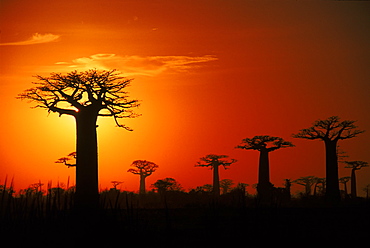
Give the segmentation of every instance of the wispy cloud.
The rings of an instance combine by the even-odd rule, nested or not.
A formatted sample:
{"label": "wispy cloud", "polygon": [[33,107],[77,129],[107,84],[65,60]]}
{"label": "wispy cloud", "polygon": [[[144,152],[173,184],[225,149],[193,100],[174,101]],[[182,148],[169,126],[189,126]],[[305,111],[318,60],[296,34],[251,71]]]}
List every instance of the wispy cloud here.
{"label": "wispy cloud", "polygon": [[59,35],[51,34],[52,33],[43,34],[35,33],[28,39],[23,41],[19,41],[6,43],[0,43],[0,46],[4,46],[23,45],[31,45],[36,44],[47,43],[55,41],[57,41],[60,37]]}
{"label": "wispy cloud", "polygon": [[203,63],[217,60],[218,59],[215,55],[193,56],[123,56],[119,56],[115,54],[97,54],[87,57],[83,57],[75,59],[70,62],[57,62],[56,64],[60,68],[54,68],[58,71],[65,70],[87,70],[93,68],[104,70],[114,69],[118,69],[126,75],[136,75],[154,76],[165,71],[176,72],[182,72],[201,67]]}

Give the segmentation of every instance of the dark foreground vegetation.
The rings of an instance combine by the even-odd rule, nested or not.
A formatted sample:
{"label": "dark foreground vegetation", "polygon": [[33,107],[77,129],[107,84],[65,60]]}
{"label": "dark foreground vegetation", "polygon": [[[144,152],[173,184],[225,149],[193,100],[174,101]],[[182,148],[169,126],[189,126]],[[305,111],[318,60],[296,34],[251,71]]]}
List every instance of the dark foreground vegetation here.
{"label": "dark foreground vegetation", "polygon": [[142,195],[111,189],[100,194],[100,209],[93,211],[74,209],[73,190],[58,190],[58,188],[48,188],[46,195],[35,191],[15,195],[11,189],[3,186],[0,196],[0,233],[3,244],[7,243],[12,247],[88,247],[93,245],[97,247],[260,247],[267,245],[284,245],[304,247],[329,245],[350,244],[354,247],[364,243],[369,244],[370,218],[370,200],[364,198],[346,199],[335,205],[327,204],[321,196],[303,196],[299,198],[273,198],[267,203],[261,203],[257,197],[236,190],[216,198],[212,194],[206,193],[171,191],[159,193],[150,192]]}

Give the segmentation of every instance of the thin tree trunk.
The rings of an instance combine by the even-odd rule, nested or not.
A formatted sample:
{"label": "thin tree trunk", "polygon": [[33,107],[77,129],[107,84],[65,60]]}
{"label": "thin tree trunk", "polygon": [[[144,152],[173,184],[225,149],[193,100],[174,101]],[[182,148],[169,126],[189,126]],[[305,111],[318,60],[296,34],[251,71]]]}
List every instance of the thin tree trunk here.
{"label": "thin tree trunk", "polygon": [[347,184],[345,181],[344,185],[344,189],[345,195],[347,198],[348,195]]}
{"label": "thin tree trunk", "polygon": [[336,202],[340,201],[340,195],[339,182],[338,169],[337,148],[337,142],[335,141],[329,140],[331,141],[325,141],[326,155],[326,191],[325,196],[328,201]]}
{"label": "thin tree trunk", "polygon": [[98,160],[97,137],[96,126],[97,116],[97,112],[92,109],[85,109],[80,111],[76,117],[77,140],[76,149],[76,185],[75,204],[76,208],[84,210],[93,210],[97,208],[99,200],[98,183]]}
{"label": "thin tree trunk", "polygon": [[351,195],[353,199],[357,197],[356,179],[355,169],[352,169],[351,174]]}
{"label": "thin tree trunk", "polygon": [[140,187],[139,194],[145,194],[146,192],[146,188],[145,181],[146,177],[144,175],[140,174]]}
{"label": "thin tree trunk", "polygon": [[220,196],[220,191],[219,176],[219,172],[218,167],[220,166],[216,165],[214,166],[213,167],[213,192],[216,197]]}

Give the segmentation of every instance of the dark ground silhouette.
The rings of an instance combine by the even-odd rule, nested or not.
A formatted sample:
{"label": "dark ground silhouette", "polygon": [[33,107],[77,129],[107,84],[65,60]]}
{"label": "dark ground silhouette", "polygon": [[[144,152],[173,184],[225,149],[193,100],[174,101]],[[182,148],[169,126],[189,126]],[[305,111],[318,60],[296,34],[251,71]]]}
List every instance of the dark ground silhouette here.
{"label": "dark ground silhouette", "polygon": [[176,191],[166,191],[165,203],[159,193],[150,192],[144,196],[112,189],[100,194],[100,210],[94,213],[83,214],[73,211],[73,192],[58,195],[55,190],[44,196],[34,194],[19,198],[3,193],[1,197],[1,213],[0,236],[14,247],[80,247],[90,243],[100,247],[130,246],[145,247],[224,247],[259,247],[270,244],[309,246],[323,244],[337,245],[352,241],[352,245],[359,244],[363,241],[368,242],[370,211],[370,201],[362,198],[343,201],[335,206],[326,204],[324,198],[311,196],[282,202],[276,201],[270,206],[261,207],[254,196],[245,196],[236,191],[221,195],[216,202],[212,193],[188,193]]}

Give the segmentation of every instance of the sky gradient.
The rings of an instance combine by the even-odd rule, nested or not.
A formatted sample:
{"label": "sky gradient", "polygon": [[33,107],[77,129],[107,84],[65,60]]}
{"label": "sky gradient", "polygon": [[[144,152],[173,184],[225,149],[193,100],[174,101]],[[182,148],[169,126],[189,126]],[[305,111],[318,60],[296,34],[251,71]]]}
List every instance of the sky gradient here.
{"label": "sky gradient", "polygon": [[[315,120],[337,115],[343,119],[356,120],[359,128],[368,131],[353,139],[340,142],[341,149],[347,152],[348,160],[361,160],[370,162],[369,144],[370,134],[369,99],[370,85],[370,6],[369,2],[317,1],[225,1],[218,0],[176,1],[56,1],[36,0],[14,1],[0,0],[0,101],[1,105],[0,126],[0,183],[13,176],[16,188],[24,188],[40,180],[46,185],[48,181],[67,183],[68,175],[73,183],[76,170],[53,162],[75,150],[75,127],[73,118],[50,113],[42,109],[31,109],[32,104],[15,99],[18,94],[33,86],[34,75],[48,76],[52,71],[66,73],[74,70],[103,69],[117,69],[125,76],[133,79],[129,90],[131,98],[141,100],[141,105],[135,112],[141,114],[139,118],[122,120],[133,132],[115,127],[114,120],[101,118],[98,122],[99,178],[102,189],[111,187],[111,181],[123,181],[121,189],[135,191],[139,190],[139,177],[127,172],[132,162],[139,159],[152,161],[159,165],[158,170],[147,178],[147,186],[164,177],[173,177],[187,189],[213,182],[209,169],[194,167],[199,158],[211,153],[228,155],[239,161],[226,170],[220,169],[220,178],[251,184],[257,183],[258,152],[233,149],[245,138],[260,135],[278,136],[292,142],[297,147],[278,150],[270,153],[270,167],[271,183],[281,187],[285,178],[295,179],[306,176],[325,177],[324,143],[317,141],[294,139],[290,135],[310,126]],[[370,168],[362,168],[357,174],[359,194],[363,195],[362,188],[370,182]],[[350,175],[350,169],[344,169],[344,164],[339,164],[341,177]],[[296,190],[303,190],[303,186],[297,186]],[[253,192],[251,185],[246,190]]]}

